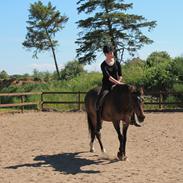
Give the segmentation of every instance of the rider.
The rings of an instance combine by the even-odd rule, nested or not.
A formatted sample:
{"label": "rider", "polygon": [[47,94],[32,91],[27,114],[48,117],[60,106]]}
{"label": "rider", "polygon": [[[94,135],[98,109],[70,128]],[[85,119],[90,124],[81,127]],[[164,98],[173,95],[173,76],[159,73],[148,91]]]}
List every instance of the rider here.
{"label": "rider", "polygon": [[98,96],[97,100],[96,105],[97,121],[96,132],[99,132],[102,127],[101,115],[101,111],[103,99],[105,96],[111,89],[114,85],[122,84],[121,79],[122,81],[122,75],[121,66],[119,62],[115,60],[114,56],[114,52],[113,47],[109,45],[105,45],[103,48],[103,52],[105,56],[105,60],[101,63],[101,68],[103,76],[102,83],[102,87]]}

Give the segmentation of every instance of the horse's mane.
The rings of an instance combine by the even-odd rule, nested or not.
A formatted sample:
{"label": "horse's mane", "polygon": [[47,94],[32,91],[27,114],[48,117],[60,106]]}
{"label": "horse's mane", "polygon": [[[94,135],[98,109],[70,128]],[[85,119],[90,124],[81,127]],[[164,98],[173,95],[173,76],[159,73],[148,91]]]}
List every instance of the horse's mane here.
{"label": "horse's mane", "polygon": [[123,92],[121,91],[126,92],[124,91],[129,92],[135,92],[136,91],[136,87],[132,85],[128,84],[124,83],[126,84],[116,85],[112,88],[112,90],[117,91]]}
{"label": "horse's mane", "polygon": [[144,91],[143,93],[143,89],[142,87],[138,87],[134,85],[127,84],[124,84],[120,85],[116,85],[112,88],[112,92],[123,93],[135,94],[141,96],[139,95],[143,95]]}

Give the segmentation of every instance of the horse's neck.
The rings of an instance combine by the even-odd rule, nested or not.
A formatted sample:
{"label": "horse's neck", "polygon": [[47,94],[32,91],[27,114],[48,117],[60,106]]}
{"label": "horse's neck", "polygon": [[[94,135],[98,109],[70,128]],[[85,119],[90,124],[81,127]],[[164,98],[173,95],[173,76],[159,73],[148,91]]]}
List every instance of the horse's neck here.
{"label": "horse's neck", "polygon": [[127,111],[127,110],[131,111],[132,109],[132,101],[130,95],[130,93],[125,91],[124,90],[124,94],[123,91],[120,92],[114,88],[114,90],[111,90],[107,95],[105,99],[106,101],[110,101],[111,105],[115,108],[116,108],[117,111],[123,111],[123,110]]}

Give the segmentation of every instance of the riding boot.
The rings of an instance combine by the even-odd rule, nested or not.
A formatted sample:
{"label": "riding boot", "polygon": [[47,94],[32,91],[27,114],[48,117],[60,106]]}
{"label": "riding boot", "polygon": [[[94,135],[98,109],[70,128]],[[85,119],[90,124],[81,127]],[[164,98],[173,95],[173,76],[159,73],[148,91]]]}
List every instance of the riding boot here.
{"label": "riding boot", "polygon": [[133,125],[134,125],[136,121],[135,118],[135,113],[133,113],[131,117],[130,124]]}
{"label": "riding boot", "polygon": [[137,127],[141,127],[141,125],[137,122],[139,121],[136,121],[135,117],[135,113],[133,113],[131,117],[131,119],[130,124],[136,126]]}

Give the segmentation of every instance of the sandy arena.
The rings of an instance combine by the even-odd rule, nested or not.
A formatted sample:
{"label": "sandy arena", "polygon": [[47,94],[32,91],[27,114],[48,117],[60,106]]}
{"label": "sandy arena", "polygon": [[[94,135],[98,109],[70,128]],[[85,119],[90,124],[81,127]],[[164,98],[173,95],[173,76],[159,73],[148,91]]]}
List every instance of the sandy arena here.
{"label": "sandy arena", "polygon": [[183,183],[183,113],[146,113],[146,120],[141,128],[130,126],[128,132],[127,151],[128,161],[117,161],[116,156],[118,149],[118,142],[117,135],[111,123],[104,122],[102,132],[103,143],[107,152],[106,156],[102,155],[98,143],[95,142],[96,153],[89,153],[89,138],[85,113],[81,112],[75,113],[32,112],[21,114],[8,114],[0,115],[0,183],[92,183],[152,183]]}

